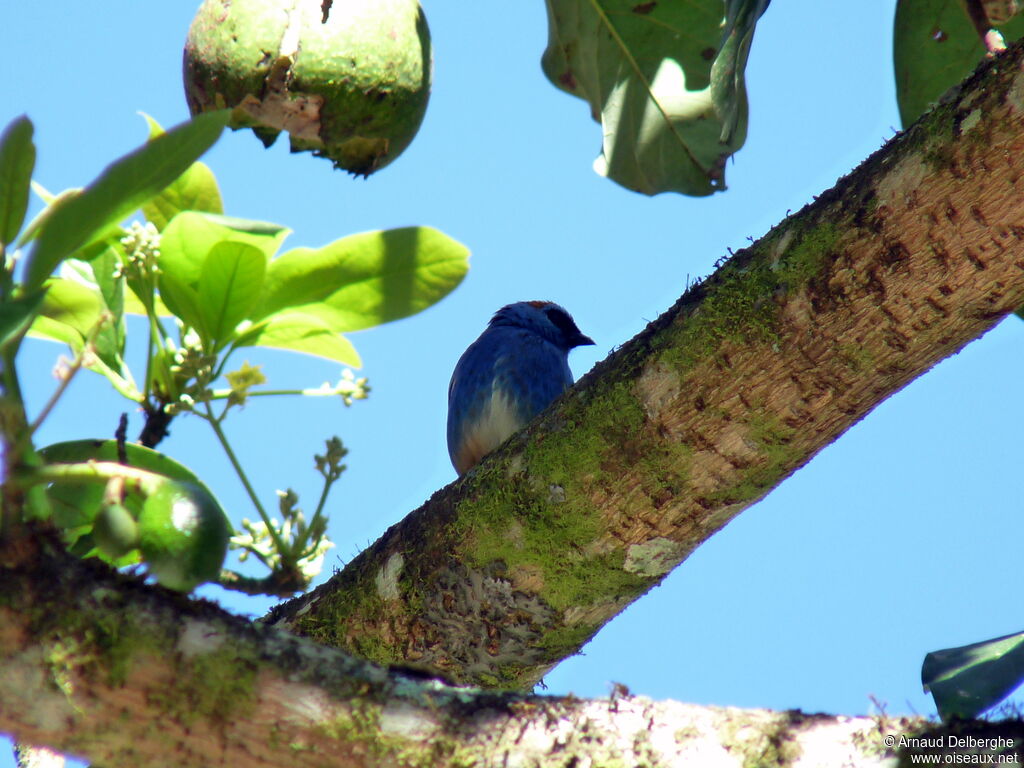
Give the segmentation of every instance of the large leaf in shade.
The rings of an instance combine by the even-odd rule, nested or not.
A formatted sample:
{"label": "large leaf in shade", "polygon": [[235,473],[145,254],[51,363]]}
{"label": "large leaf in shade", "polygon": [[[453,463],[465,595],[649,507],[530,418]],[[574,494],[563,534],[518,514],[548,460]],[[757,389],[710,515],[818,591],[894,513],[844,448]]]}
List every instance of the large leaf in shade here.
{"label": "large leaf in shade", "polygon": [[[766,3],[755,0],[730,0],[730,24],[723,38],[722,21],[728,11],[723,0],[693,0],[686,2],[619,0],[548,0],[549,42],[541,63],[545,73],[554,85],[589,102],[593,117],[602,124],[602,153],[595,162],[595,171],[630,189],[647,194],[674,191],[690,195],[706,195],[724,188],[724,163],[741,146],[746,134],[747,108],[742,72],[756,19]],[[712,66],[722,49],[722,58],[713,74],[717,81],[712,88]]]}
{"label": "large leaf in shade", "polygon": [[[894,62],[898,105],[903,126],[910,125],[946,92],[973,71],[985,55],[985,49],[964,8],[962,0],[898,0],[894,28]],[[1024,16],[1018,15],[998,27],[1008,43],[1024,35]]]}
{"label": "large leaf in shade", "polygon": [[32,141],[33,127],[31,121],[24,115],[9,123],[0,137],[0,244],[6,245],[13,242],[21,228],[27,209],[31,176],[35,161],[35,148]]}
{"label": "large leaf in shade", "polygon": [[202,114],[162,135],[108,166],[101,175],[78,195],[69,198],[45,220],[27,260],[25,284],[30,289],[40,286],[63,259],[91,240],[93,236],[127,216],[175,180],[218,139],[229,117],[227,110]]}
{"label": "large leaf in shade", "polygon": [[267,255],[255,246],[240,242],[223,241],[218,243],[211,249],[204,262],[198,289],[199,304],[203,319],[202,327],[215,343],[215,349],[220,348],[233,334],[235,327],[249,315],[259,298],[267,265]]}
{"label": "large leaf in shade", "polygon": [[284,310],[296,310],[319,317],[335,332],[354,331],[411,315],[436,303],[460,283],[468,268],[468,248],[439,231],[428,227],[411,227],[362,233],[342,238],[319,249],[299,248],[286,252],[270,263],[264,285],[264,298],[252,319],[257,320]]}
{"label": "large leaf in shade", "polygon": [[325,321],[314,315],[284,311],[273,315],[258,323],[241,335],[235,343],[238,347],[251,346],[263,346],[294,351],[321,357],[356,367],[361,366],[361,359],[350,341],[333,329]]}
{"label": "large leaf in shade", "polygon": [[932,652],[926,655],[922,668],[922,682],[927,690],[931,691],[940,715],[945,719],[952,717],[972,718],[1000,702],[1024,681],[1024,632],[969,645]]}
{"label": "large leaf in shade", "polygon": [[[223,214],[223,206],[219,188],[214,174],[206,164],[196,161],[183,174],[149,201],[141,207],[146,218],[156,226],[158,230],[163,231],[172,218],[180,212],[189,210]],[[149,127],[151,140],[165,133],[163,129],[151,116],[143,114]]]}

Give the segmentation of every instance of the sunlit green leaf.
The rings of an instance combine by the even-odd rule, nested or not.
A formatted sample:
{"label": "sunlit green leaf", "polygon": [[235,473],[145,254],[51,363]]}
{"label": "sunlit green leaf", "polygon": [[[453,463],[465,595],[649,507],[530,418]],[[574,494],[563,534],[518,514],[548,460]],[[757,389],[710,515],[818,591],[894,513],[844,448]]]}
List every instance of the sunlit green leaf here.
{"label": "sunlit green leaf", "polygon": [[1024,632],[969,645],[932,652],[926,655],[922,668],[922,683],[932,694],[939,712],[944,719],[952,717],[973,718],[1000,702],[1024,681]]}
{"label": "sunlit green leaf", "polygon": [[[41,306],[41,315],[76,330],[82,342],[95,327],[105,309],[105,305],[98,291],[74,280],[59,278],[51,278],[46,285],[47,290]],[[81,348],[81,342],[76,347]]]}
{"label": "sunlit green leaf", "polygon": [[321,357],[356,367],[361,365],[360,357],[351,343],[322,320],[315,316],[296,312],[282,312],[271,316],[252,327],[235,342],[236,346],[262,346],[290,350]]}
{"label": "sunlit green leaf", "polygon": [[[196,161],[177,179],[149,201],[141,207],[148,221],[153,223],[162,232],[171,219],[180,212],[188,210],[209,212],[219,214],[224,212],[220,193],[215,176],[206,164]],[[150,140],[164,134],[163,129],[151,116],[143,114],[150,128]]]}
{"label": "sunlit green leaf", "polygon": [[278,225],[186,210],[174,217],[162,234],[161,243],[160,267],[163,272],[173,274],[176,279],[189,286],[196,287],[207,255],[214,246],[222,242],[239,242],[257,247],[270,259],[291,231]]}
{"label": "sunlit green leaf", "polygon": [[[90,265],[79,261],[77,269],[86,271],[86,277],[80,270],[78,279],[52,278],[46,283],[46,293],[40,308],[40,316],[36,318],[30,330],[31,335],[66,343],[74,351],[80,351],[91,333],[94,338],[94,352],[105,367],[120,377],[124,375],[123,352],[123,330],[119,331],[115,324],[108,321],[104,326],[97,328],[100,319],[107,307],[97,285],[87,283],[91,275]],[[71,274],[70,268],[64,274]]]}
{"label": "sunlit green leaf", "polygon": [[[723,39],[722,21],[727,9],[723,0],[692,0],[688,2],[639,2],[633,0],[547,0],[549,39],[542,61],[544,72],[555,86],[585,100],[602,127],[602,152],[593,165],[597,172],[630,189],[651,195],[670,190],[690,195],[706,195],[725,188],[724,171],[726,159],[740,147],[746,134],[747,109],[742,72],[758,12],[765,5],[754,0],[733,0],[731,33]],[[712,93],[712,66],[719,56],[716,89]]]}
{"label": "sunlit green leaf", "polygon": [[468,248],[429,226],[361,233],[342,238],[319,249],[299,248],[286,252],[270,263],[264,286],[264,299],[252,318],[259,319],[284,310],[296,310],[319,317],[334,332],[347,332],[369,327],[414,314],[436,303],[460,283],[468,268]]}
{"label": "sunlit green leaf", "polygon": [[29,254],[24,283],[30,288],[39,287],[63,259],[88,242],[95,234],[120,221],[176,179],[218,139],[228,119],[228,111],[205,113],[179,126],[111,164],[102,174],[79,195],[71,197],[45,220]]}
{"label": "sunlit green leaf", "polygon": [[[898,0],[894,28],[894,62],[898,105],[903,126],[909,126],[945,93],[972,72],[982,60],[986,51],[960,0]],[[998,28],[1008,43],[1024,35],[1024,16],[1017,15]]]}
{"label": "sunlit green leaf", "polygon": [[203,326],[203,315],[200,307],[198,292],[196,288],[178,279],[174,273],[161,273],[158,278],[161,297],[171,312],[179,318],[188,326],[201,330]]}
{"label": "sunlit green leaf", "polygon": [[14,241],[22,226],[27,209],[31,177],[35,162],[35,148],[32,140],[33,126],[28,117],[22,116],[11,122],[0,136],[0,244],[9,244]]}
{"label": "sunlit green leaf", "polygon": [[204,328],[217,343],[230,338],[236,326],[247,317],[259,299],[267,264],[267,256],[258,248],[242,242],[222,241],[213,246],[204,262],[199,282],[198,299],[204,322]]}

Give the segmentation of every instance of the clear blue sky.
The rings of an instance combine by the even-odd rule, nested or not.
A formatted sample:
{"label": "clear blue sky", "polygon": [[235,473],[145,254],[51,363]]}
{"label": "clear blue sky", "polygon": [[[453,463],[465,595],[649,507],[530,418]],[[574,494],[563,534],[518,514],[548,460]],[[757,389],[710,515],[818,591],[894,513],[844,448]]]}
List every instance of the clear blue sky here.
{"label": "clear blue sky", "polygon": [[[601,134],[584,104],[550,87],[539,70],[547,23],[542,3],[426,3],[435,51],[435,89],[421,133],[403,157],[369,181],[353,180],[321,159],[288,155],[284,142],[267,152],[249,132],[226,135],[206,159],[219,178],[228,214],[285,223],[295,231],[286,245],[317,246],[354,231],[419,224],[436,226],[471,247],[471,273],[451,297],[417,317],[353,335],[374,393],[348,410],[335,400],[255,401],[227,424],[264,500],[282,487],[294,487],[311,507],[319,488],[310,457],[335,433],[350,447],[349,471],[332,497],[330,572],[454,477],[444,444],[445,392],[453,365],[499,305],[528,298],[561,302],[598,345],[574,351],[570,361],[577,377],[659,314],[730,248],[737,249],[827,188],[895,133],[898,123],[891,71],[892,0],[834,3],[794,0],[773,4],[757,29],[748,74],[751,99],[750,139],[728,168],[729,191],[711,198],[640,197],[592,173]],[[759,504],[741,516],[547,678],[548,692],[603,696],[615,680],[642,694],[700,703],[850,713],[868,712],[874,695],[893,713],[934,712],[918,681],[924,653],[1024,629],[1018,594],[1024,472],[1020,471],[1024,323],[1013,317],[882,405]],[[26,112],[37,126],[38,180],[51,191],[87,183],[112,159],[145,139],[141,109],[168,126],[187,117],[180,81],[181,49],[194,4],[106,0],[100,5],[61,1],[3,4],[0,25],[6,32],[0,93],[0,122]],[[44,427],[42,441],[110,435],[127,403],[110,394],[100,377],[84,373]],[[183,417],[160,448],[200,472],[235,518],[254,515],[205,424]],[[247,359],[262,364],[273,386],[313,386],[338,376],[337,366],[309,358],[255,349]],[[55,385],[49,373],[61,347],[32,341],[21,360],[36,409]],[[271,602],[207,590],[227,607],[255,617]]]}

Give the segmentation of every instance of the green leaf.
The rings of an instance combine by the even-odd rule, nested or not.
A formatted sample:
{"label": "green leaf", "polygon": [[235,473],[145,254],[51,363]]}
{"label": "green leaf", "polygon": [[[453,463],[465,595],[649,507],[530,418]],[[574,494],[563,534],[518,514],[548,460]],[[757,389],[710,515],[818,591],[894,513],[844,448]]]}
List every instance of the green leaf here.
{"label": "green leaf", "polygon": [[[87,279],[92,276],[88,264],[77,262],[78,266],[89,270],[86,276],[80,273],[78,279],[52,278],[46,283],[46,292],[40,311],[29,331],[30,335],[65,343],[76,353],[82,349],[86,340],[107,308],[98,287],[88,284]],[[108,323],[95,334],[95,353],[102,365],[88,364],[89,368],[108,376],[108,371],[119,377],[124,376],[123,347],[123,328],[120,334],[113,324]],[[64,274],[72,274],[70,269]]]}
{"label": "green leaf", "polygon": [[204,326],[218,349],[232,337],[236,326],[247,317],[259,299],[267,266],[267,256],[259,248],[242,242],[221,241],[212,248],[204,261],[199,283],[198,298]]}
{"label": "green leaf", "polygon": [[30,120],[24,115],[11,122],[0,136],[0,245],[5,245],[13,242],[21,228],[27,209],[31,177],[35,162],[35,148],[32,140],[33,126]]}
{"label": "green leaf", "polygon": [[172,274],[178,281],[196,288],[207,255],[216,244],[223,242],[239,242],[257,247],[269,258],[275,254],[291,230],[275,224],[234,218],[199,212],[186,211],[175,216],[162,234],[159,265],[162,272]]}
{"label": "green leaf", "polygon": [[945,719],[953,717],[972,718],[1000,702],[1024,681],[1024,632],[964,646],[932,652],[926,655],[922,668],[922,682],[927,690],[931,691],[940,715]]}
{"label": "green leaf", "polygon": [[[724,189],[725,160],[740,147],[746,134],[747,110],[742,72],[759,3],[742,0],[734,9],[733,22],[726,39],[722,37],[723,0],[692,0],[688,2],[638,2],[634,0],[548,0],[549,40],[541,62],[545,73],[554,85],[589,102],[593,117],[602,124],[602,153],[594,163],[595,170],[627,188],[650,195],[671,190],[690,195],[707,195]],[[716,88],[712,88],[712,65],[720,55]]]}
{"label": "green leaf", "polygon": [[178,279],[174,273],[161,273],[158,277],[161,298],[170,311],[184,322],[188,326],[200,330],[203,326],[203,315],[200,307],[197,289]]}
{"label": "green leaf", "polygon": [[[223,213],[223,204],[215,176],[209,167],[198,160],[171,184],[142,206],[142,210],[147,220],[153,223],[162,232],[172,218],[180,212],[188,210],[209,212],[218,214]],[[143,114],[150,128],[150,140],[164,134],[163,128],[149,115]]]}
{"label": "green leaf", "polygon": [[315,316],[296,312],[282,312],[271,316],[250,328],[236,340],[235,347],[259,346],[290,350],[321,357],[355,367],[361,366],[361,360],[353,345],[346,338],[330,328],[327,323]]}
{"label": "green leaf", "polygon": [[71,197],[45,220],[28,258],[25,280],[28,289],[40,286],[64,258],[89,242],[93,236],[119,221],[146,202],[175,180],[218,139],[229,117],[227,110],[205,113],[179,126],[111,164],[102,174],[79,195]]}
{"label": "green leaf", "polygon": [[44,291],[38,291],[32,294],[13,299],[8,299],[0,304],[0,348],[4,347],[13,339],[19,337],[27,325],[33,320],[44,297]]}
{"label": "green leaf", "polygon": [[[947,90],[959,83],[974,70],[985,55],[986,51],[960,0],[898,0],[894,28],[894,63],[898,104],[903,127],[907,127],[938,101]],[[1008,43],[1024,35],[1024,16],[1019,15],[997,27]]]}
{"label": "green leaf", "polygon": [[342,238],[319,249],[299,248],[286,252],[270,263],[264,286],[264,298],[252,319],[258,320],[284,310],[299,310],[304,314],[317,316],[334,332],[355,331],[414,314],[432,305],[448,294],[461,282],[468,268],[468,248],[429,226],[398,229],[362,233]]}
{"label": "green leaf", "polygon": [[[42,302],[41,316],[62,324],[73,329],[79,335],[76,344],[72,345],[74,349],[81,349],[84,340],[96,325],[105,309],[105,305],[98,291],[73,280],[61,278],[51,278],[46,285],[46,294]],[[34,325],[32,329],[33,335],[37,330]]]}
{"label": "green leaf", "polygon": [[46,221],[62,206],[72,198],[78,196],[83,192],[81,188],[69,188],[54,196],[34,180],[30,186],[46,204],[46,207],[34,216],[19,238],[18,246],[22,247],[36,238]]}

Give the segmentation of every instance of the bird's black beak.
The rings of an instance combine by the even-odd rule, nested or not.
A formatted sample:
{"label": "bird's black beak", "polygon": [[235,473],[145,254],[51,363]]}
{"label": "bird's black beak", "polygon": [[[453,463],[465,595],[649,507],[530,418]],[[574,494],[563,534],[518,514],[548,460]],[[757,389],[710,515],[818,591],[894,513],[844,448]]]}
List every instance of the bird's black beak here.
{"label": "bird's black beak", "polygon": [[591,338],[580,333],[574,338],[572,343],[572,347],[591,345],[595,345],[595,342]]}

